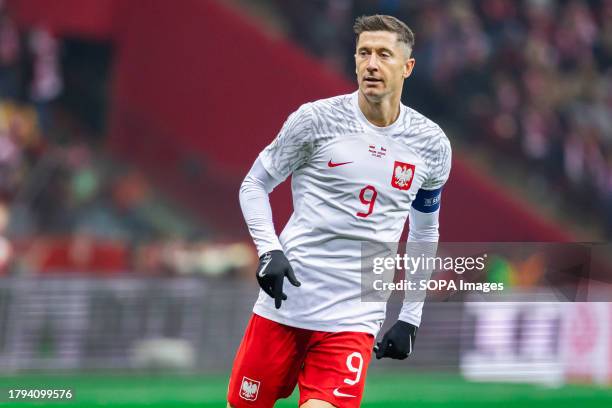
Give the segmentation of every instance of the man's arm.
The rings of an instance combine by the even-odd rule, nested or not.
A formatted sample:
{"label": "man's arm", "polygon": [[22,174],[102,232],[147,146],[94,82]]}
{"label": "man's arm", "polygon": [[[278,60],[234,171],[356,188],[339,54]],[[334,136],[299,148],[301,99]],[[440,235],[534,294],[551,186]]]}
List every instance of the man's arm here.
{"label": "man's arm", "polygon": [[307,161],[312,151],[312,118],[312,114],[310,104],[304,104],[296,111],[290,115],[274,140],[261,152],[246,176],[240,188],[239,199],[244,217],[260,256],[269,251],[282,249],[274,229],[272,214],[268,196],[276,186],[282,182],[296,169]]}
{"label": "man's arm", "polygon": [[283,250],[275,231],[269,198],[269,194],[281,181],[273,178],[266,170],[258,157],[254,163],[241,185],[239,195],[239,200],[243,215],[251,236],[257,249],[258,256],[262,256],[264,253],[275,250]]}
{"label": "man's arm", "polygon": [[[439,239],[439,221],[441,189],[435,190],[420,190],[410,211],[409,216],[409,232],[406,250],[408,257],[420,257],[422,254],[426,259],[431,258],[436,256],[437,248],[437,243]],[[408,298],[404,303],[398,319],[414,325],[418,327],[420,325],[424,298],[426,294],[423,290],[408,294]],[[432,271],[427,269],[416,270],[410,280],[414,280],[429,279]]]}
{"label": "man's arm", "polygon": [[258,158],[240,186],[239,198],[242,212],[260,257],[260,262],[256,273],[256,277],[261,288],[270,296],[275,299],[275,305],[277,309],[281,307],[282,301],[287,300],[287,296],[282,290],[284,280],[286,276],[290,283],[295,286],[302,285],[296,278],[289,262],[282,251],[282,247],[275,232],[268,194],[281,182],[272,177],[265,169]]}
{"label": "man's arm", "polygon": [[308,160],[312,151],[312,113],[310,104],[305,104],[289,116],[274,141],[262,151],[242,183],[239,194],[241,208],[250,233],[256,246],[260,260],[256,274],[257,280],[262,290],[275,299],[275,308],[280,308],[283,300],[288,298],[282,290],[285,276],[293,286],[300,286],[300,282],[296,278],[291,266],[284,253],[274,228],[272,212],[268,196],[275,186],[282,182],[296,169]]}
{"label": "man's arm", "polygon": [[[442,188],[448,179],[450,173],[452,156],[451,147],[448,139],[440,128],[440,136],[437,142],[437,154],[430,164],[430,175],[418,192],[412,204],[409,215],[410,223],[409,237],[406,250],[408,257],[435,257],[439,235],[438,230],[438,223]],[[404,359],[412,353],[418,327],[420,323],[426,292],[418,290],[408,292],[398,319],[394,326],[384,335],[382,340],[375,349],[377,358],[389,357],[396,359]],[[432,271],[422,267],[421,270],[411,271],[410,281],[417,282],[423,279],[429,279]]]}
{"label": "man's arm", "polygon": [[[419,190],[409,214],[409,232],[406,253],[408,257],[435,257],[439,235],[439,213],[441,188],[436,190]],[[382,341],[378,343],[375,349],[377,359],[388,357],[401,360],[407,358],[413,351],[417,331],[421,321],[422,310],[424,303],[425,291],[416,291],[407,292],[407,298],[404,302],[397,321],[383,337]],[[417,282],[422,279],[429,279],[432,270],[423,269],[416,271],[408,271],[414,273],[406,279],[410,281]]]}

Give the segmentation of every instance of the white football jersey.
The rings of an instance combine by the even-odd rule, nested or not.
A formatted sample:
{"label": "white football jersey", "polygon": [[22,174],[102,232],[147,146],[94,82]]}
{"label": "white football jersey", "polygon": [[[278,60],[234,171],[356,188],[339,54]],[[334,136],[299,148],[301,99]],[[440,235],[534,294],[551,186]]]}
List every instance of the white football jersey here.
{"label": "white football jersey", "polygon": [[451,164],[451,149],[448,139],[437,124],[403,104],[398,119],[388,127],[377,127],[368,121],[358,106],[358,92],[304,104],[288,118],[275,140],[261,152],[259,158],[266,170],[277,180],[283,180],[292,174],[293,214],[279,237],[283,249],[302,285],[295,288],[285,279],[284,292],[289,296],[278,311],[274,306],[274,300],[261,290],[253,312],[271,320],[295,327],[332,332],[343,331],[367,332],[376,335],[385,317],[385,304],[380,302],[361,302],[361,243],[366,242],[395,242],[399,240],[412,203],[419,189],[432,190],[440,188],[447,181]]}

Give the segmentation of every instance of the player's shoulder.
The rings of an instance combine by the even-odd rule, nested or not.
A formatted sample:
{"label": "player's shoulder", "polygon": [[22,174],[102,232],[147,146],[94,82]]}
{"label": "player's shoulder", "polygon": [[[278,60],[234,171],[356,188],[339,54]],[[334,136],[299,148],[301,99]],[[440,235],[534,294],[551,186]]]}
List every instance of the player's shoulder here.
{"label": "player's shoulder", "polygon": [[418,136],[440,140],[441,139],[448,139],[445,133],[442,129],[440,125],[415,109],[404,105],[404,109],[406,109],[409,120],[409,125],[406,131],[412,136]]}
{"label": "player's shoulder", "polygon": [[451,157],[451,147],[450,142],[447,136],[440,126],[434,121],[423,114],[412,108],[402,104],[404,110],[402,126],[392,136],[394,141],[403,145],[420,155],[427,164],[433,168],[435,167],[447,157]]}
{"label": "player's shoulder", "polygon": [[344,94],[315,100],[303,105],[308,107],[314,116],[327,116],[332,115],[336,116],[341,115],[349,115],[353,114],[351,102],[351,94]]}
{"label": "player's shoulder", "polygon": [[404,105],[401,106],[406,110],[406,125],[402,130],[403,136],[401,139],[413,146],[419,146],[423,149],[427,150],[441,148],[444,150],[450,149],[450,140],[440,125],[415,109]]}
{"label": "player's shoulder", "polygon": [[346,95],[339,95],[327,98],[315,100],[304,104],[299,108],[303,115],[307,116],[309,120],[313,134],[317,136],[317,140],[326,140],[348,133],[359,131],[359,126],[355,118],[355,113],[351,103],[351,94]]}

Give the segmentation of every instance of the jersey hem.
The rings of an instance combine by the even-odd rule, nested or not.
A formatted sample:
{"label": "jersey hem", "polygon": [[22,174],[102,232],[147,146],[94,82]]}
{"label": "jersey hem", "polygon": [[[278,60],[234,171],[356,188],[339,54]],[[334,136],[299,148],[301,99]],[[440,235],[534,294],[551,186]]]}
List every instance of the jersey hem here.
{"label": "jersey hem", "polygon": [[288,326],[302,329],[335,333],[340,332],[357,332],[370,334],[376,337],[378,333],[378,330],[366,329],[363,325],[357,326],[353,326],[349,325],[345,328],[339,329],[335,326],[320,324],[314,324],[294,319],[287,319],[272,313],[256,304],[253,309],[253,313],[269,320]]}

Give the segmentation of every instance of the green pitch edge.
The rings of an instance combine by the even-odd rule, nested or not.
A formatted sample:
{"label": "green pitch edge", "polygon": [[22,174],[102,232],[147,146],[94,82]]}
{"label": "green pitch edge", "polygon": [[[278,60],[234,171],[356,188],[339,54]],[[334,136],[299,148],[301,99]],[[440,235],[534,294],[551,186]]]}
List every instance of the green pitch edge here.
{"label": "green pitch edge", "polygon": [[[469,383],[457,376],[445,375],[405,375],[372,373],[368,379],[362,407],[367,408],[398,408],[402,407],[419,408],[567,408],[595,408],[612,407],[612,388],[573,385],[553,388],[517,384]],[[164,408],[197,407],[203,408],[224,407],[227,380],[226,376],[194,376],[88,375],[53,376],[31,375],[0,377],[0,388],[5,393],[6,388],[32,388],[73,389],[75,399],[66,402],[32,401],[7,402],[6,396],[2,396],[0,407],[28,408],[46,406],[58,408],[101,407],[111,406],[117,408]],[[291,398],[279,402],[276,406],[280,408],[296,407],[297,397],[295,393]]]}

